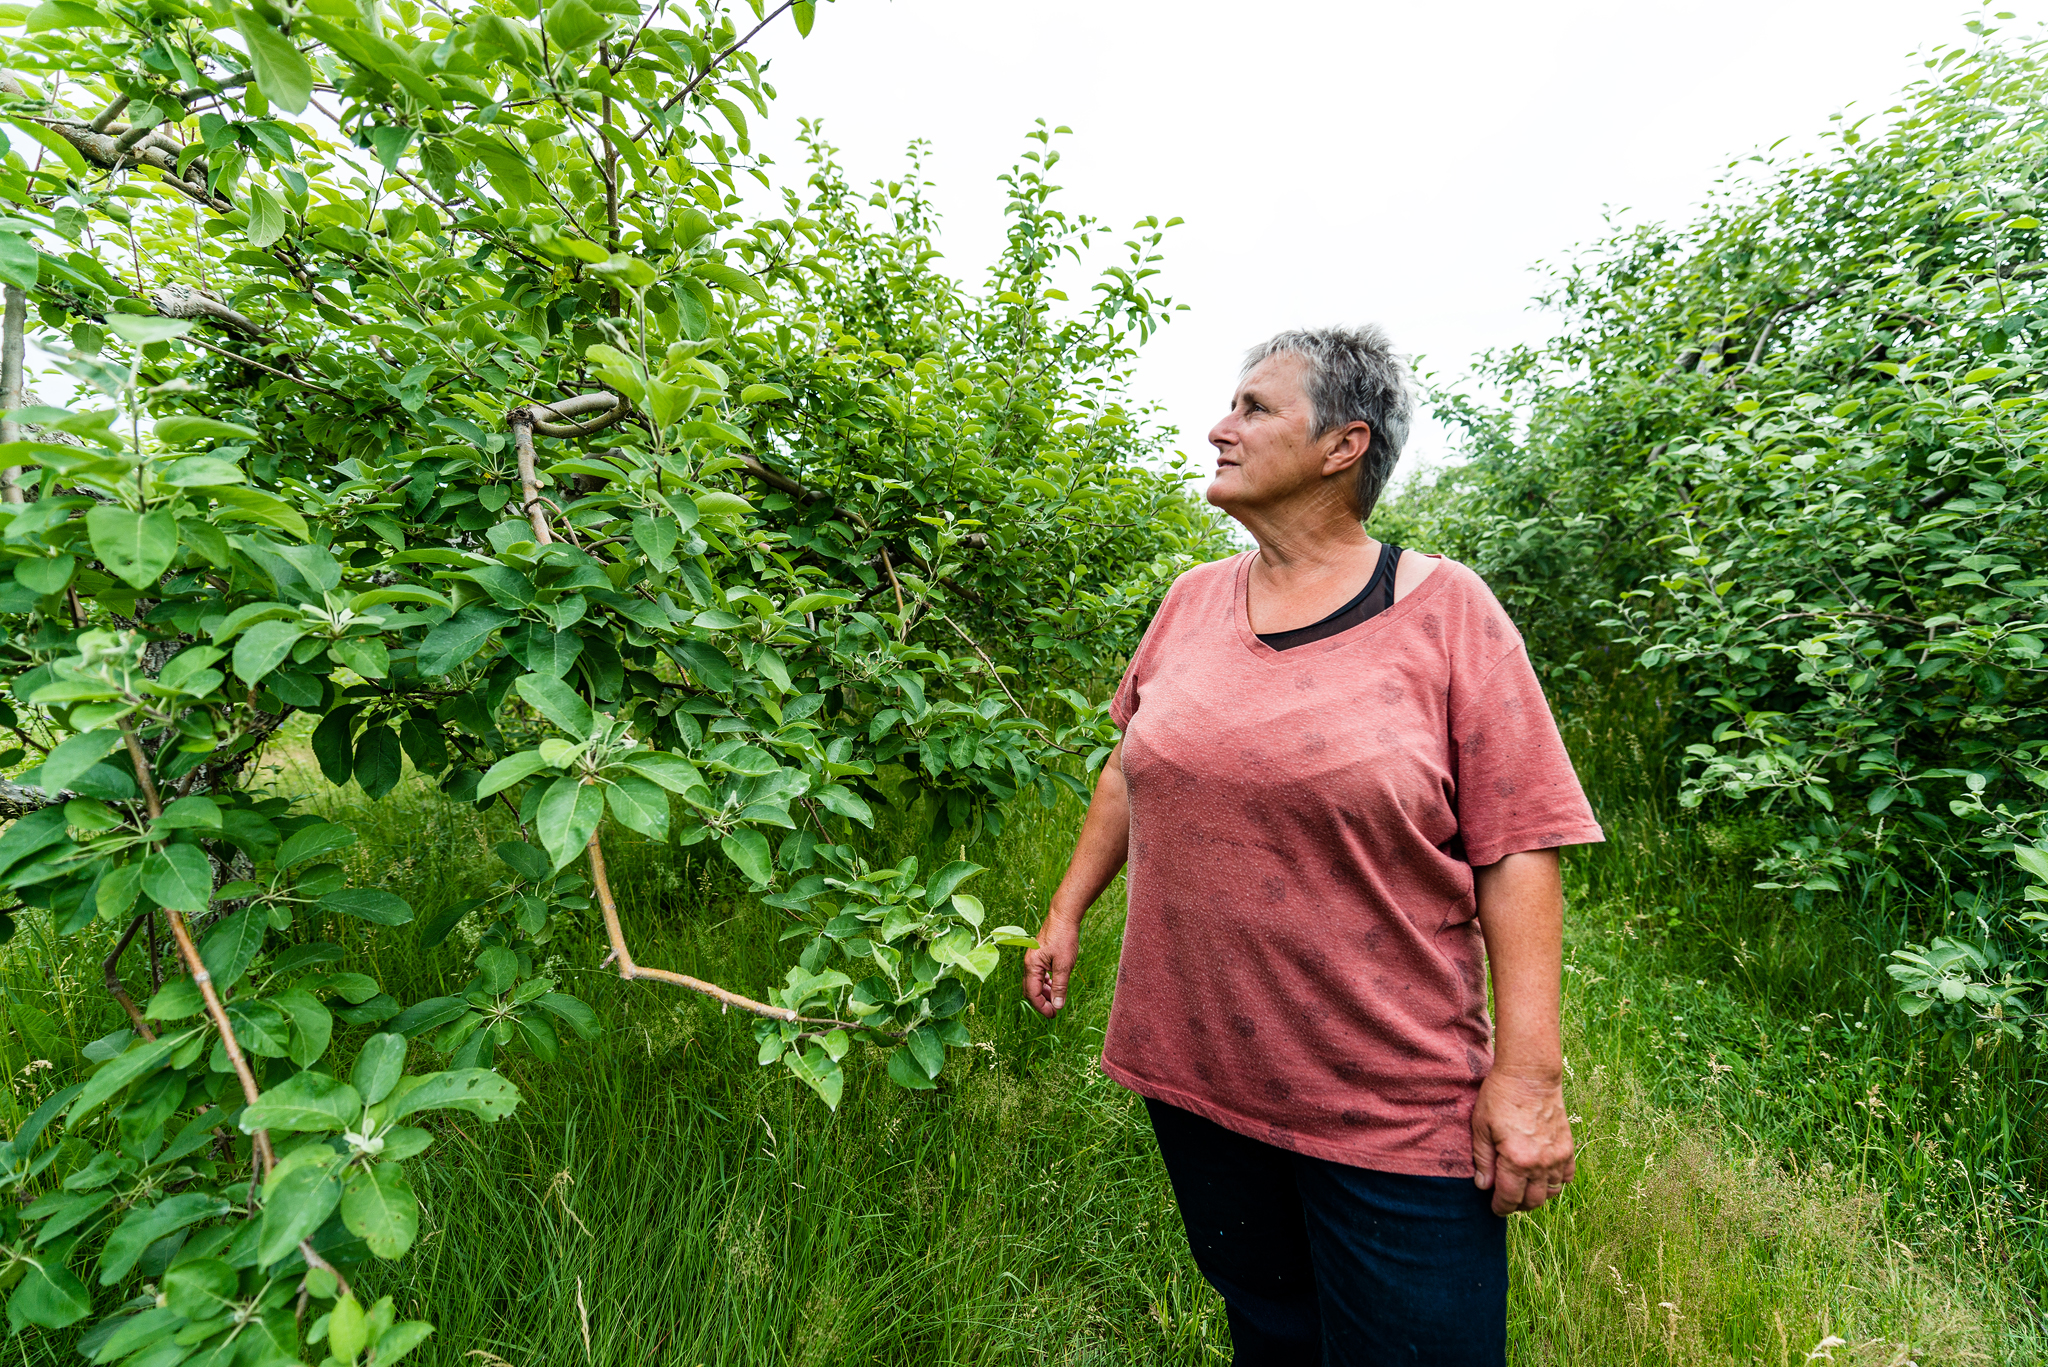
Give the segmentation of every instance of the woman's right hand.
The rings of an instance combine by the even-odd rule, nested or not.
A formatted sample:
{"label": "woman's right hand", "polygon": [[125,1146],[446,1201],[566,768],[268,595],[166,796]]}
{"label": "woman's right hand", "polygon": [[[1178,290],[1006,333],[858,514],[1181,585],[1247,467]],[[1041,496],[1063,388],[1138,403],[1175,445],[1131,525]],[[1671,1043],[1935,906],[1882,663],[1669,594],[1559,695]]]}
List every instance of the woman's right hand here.
{"label": "woman's right hand", "polygon": [[1026,952],[1024,959],[1023,992],[1028,1002],[1044,1017],[1050,1019],[1065,1005],[1067,985],[1078,955],[1079,941],[1079,918],[1064,916],[1055,911],[1049,914],[1038,935],[1038,946]]}
{"label": "woman's right hand", "polygon": [[1022,989],[1029,1004],[1048,1020],[1065,1006],[1068,981],[1078,955],[1080,925],[1088,909],[1123,867],[1127,858],[1130,821],[1128,794],[1121,762],[1122,742],[1116,743],[1104,761],[1070,864],[1051,900],[1048,915],[1038,935],[1038,945],[1026,953]]}

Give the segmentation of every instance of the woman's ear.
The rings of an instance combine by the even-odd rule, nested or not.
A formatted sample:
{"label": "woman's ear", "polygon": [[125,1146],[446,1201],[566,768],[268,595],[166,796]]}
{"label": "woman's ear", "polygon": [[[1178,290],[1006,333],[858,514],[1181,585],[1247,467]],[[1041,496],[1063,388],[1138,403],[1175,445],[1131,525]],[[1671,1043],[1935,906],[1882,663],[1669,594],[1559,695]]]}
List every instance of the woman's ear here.
{"label": "woman's ear", "polygon": [[1354,421],[1322,438],[1327,445],[1322,473],[1326,477],[1354,469],[1365,457],[1370,447],[1371,427],[1362,421]]}

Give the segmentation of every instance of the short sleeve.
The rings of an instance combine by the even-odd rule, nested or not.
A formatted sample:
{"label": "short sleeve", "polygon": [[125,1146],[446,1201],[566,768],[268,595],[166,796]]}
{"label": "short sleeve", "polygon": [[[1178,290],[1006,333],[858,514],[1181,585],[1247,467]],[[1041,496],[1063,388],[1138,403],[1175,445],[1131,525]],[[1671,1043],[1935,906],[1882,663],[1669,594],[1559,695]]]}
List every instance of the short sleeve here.
{"label": "short sleeve", "polygon": [[1138,711],[1143,683],[1154,672],[1163,649],[1162,641],[1166,634],[1163,625],[1175,609],[1182,581],[1178,578],[1169,588],[1142,637],[1111,700],[1110,717],[1121,732],[1127,730],[1132,716]]}
{"label": "short sleeve", "polygon": [[1581,787],[1540,684],[1522,643],[1517,639],[1505,653],[1467,677],[1454,663],[1448,703],[1458,822],[1466,859],[1474,866],[1487,866],[1515,852],[1601,842],[1605,839]]}
{"label": "short sleeve", "polygon": [[1148,650],[1158,632],[1159,614],[1155,614],[1131,659],[1110,704],[1110,716],[1120,732],[1126,730],[1139,705],[1139,694],[1143,678],[1150,672],[1151,654]]}

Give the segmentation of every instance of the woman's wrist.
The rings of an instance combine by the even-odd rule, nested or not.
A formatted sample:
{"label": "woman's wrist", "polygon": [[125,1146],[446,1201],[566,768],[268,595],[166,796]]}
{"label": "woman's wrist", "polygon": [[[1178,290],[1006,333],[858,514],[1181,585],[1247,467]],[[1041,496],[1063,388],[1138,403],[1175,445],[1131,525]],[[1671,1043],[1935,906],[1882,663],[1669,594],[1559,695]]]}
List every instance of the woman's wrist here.
{"label": "woman's wrist", "polygon": [[1044,924],[1044,930],[1065,929],[1078,930],[1089,909],[1087,905],[1078,905],[1063,902],[1057,895],[1049,904]]}

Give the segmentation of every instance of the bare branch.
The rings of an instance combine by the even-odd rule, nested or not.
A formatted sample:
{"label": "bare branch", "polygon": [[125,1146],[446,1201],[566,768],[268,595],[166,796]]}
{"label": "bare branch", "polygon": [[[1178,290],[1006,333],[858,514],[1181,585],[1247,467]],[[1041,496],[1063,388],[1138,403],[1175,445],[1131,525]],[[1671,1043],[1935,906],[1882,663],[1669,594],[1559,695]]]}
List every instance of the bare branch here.
{"label": "bare branch", "polygon": [[[631,412],[631,403],[624,398],[606,391],[599,391],[545,404],[530,405],[527,410],[535,434],[553,438],[576,438],[592,434],[615,424]],[[600,413],[597,418],[581,423],[548,421],[549,416],[566,419],[590,412]]]}
{"label": "bare branch", "polygon": [[[23,405],[23,382],[26,315],[25,293],[19,286],[9,285],[5,289],[4,323],[0,323],[0,445],[19,440],[19,429],[11,414]],[[0,472],[0,497],[10,503],[21,503],[25,499],[19,484],[21,466],[9,466]]]}
{"label": "bare branch", "polygon": [[773,1020],[851,1030],[867,1029],[861,1023],[803,1016],[790,1008],[778,1007],[737,994],[718,985],[688,975],[636,965],[630,953],[610,886],[598,833],[593,833],[587,845],[589,865],[611,947],[610,960],[616,962],[621,979],[660,981],[707,995],[723,1005]]}
{"label": "bare branch", "polygon": [[522,490],[522,508],[529,520],[538,544],[547,545],[553,541],[542,507],[534,452],[532,412],[531,408],[518,408],[508,414],[508,421],[514,440],[515,453]]}
{"label": "bare branch", "polygon": [[126,109],[130,101],[126,93],[116,97],[104,111],[92,121],[89,127],[96,132],[106,132],[110,126]]}
{"label": "bare branch", "polygon": [[266,341],[271,338],[258,324],[205,292],[185,284],[173,283],[151,292],[151,302],[162,316],[177,319],[195,319],[210,322],[233,330],[255,340]]}
{"label": "bare branch", "polygon": [[151,912],[145,911],[134,917],[111,951],[102,962],[103,980],[107,991],[122,1007],[133,1023],[136,1030],[144,1041],[153,1041],[156,1037],[144,1016],[123,986],[119,974],[119,961],[145,923],[151,921]]}

